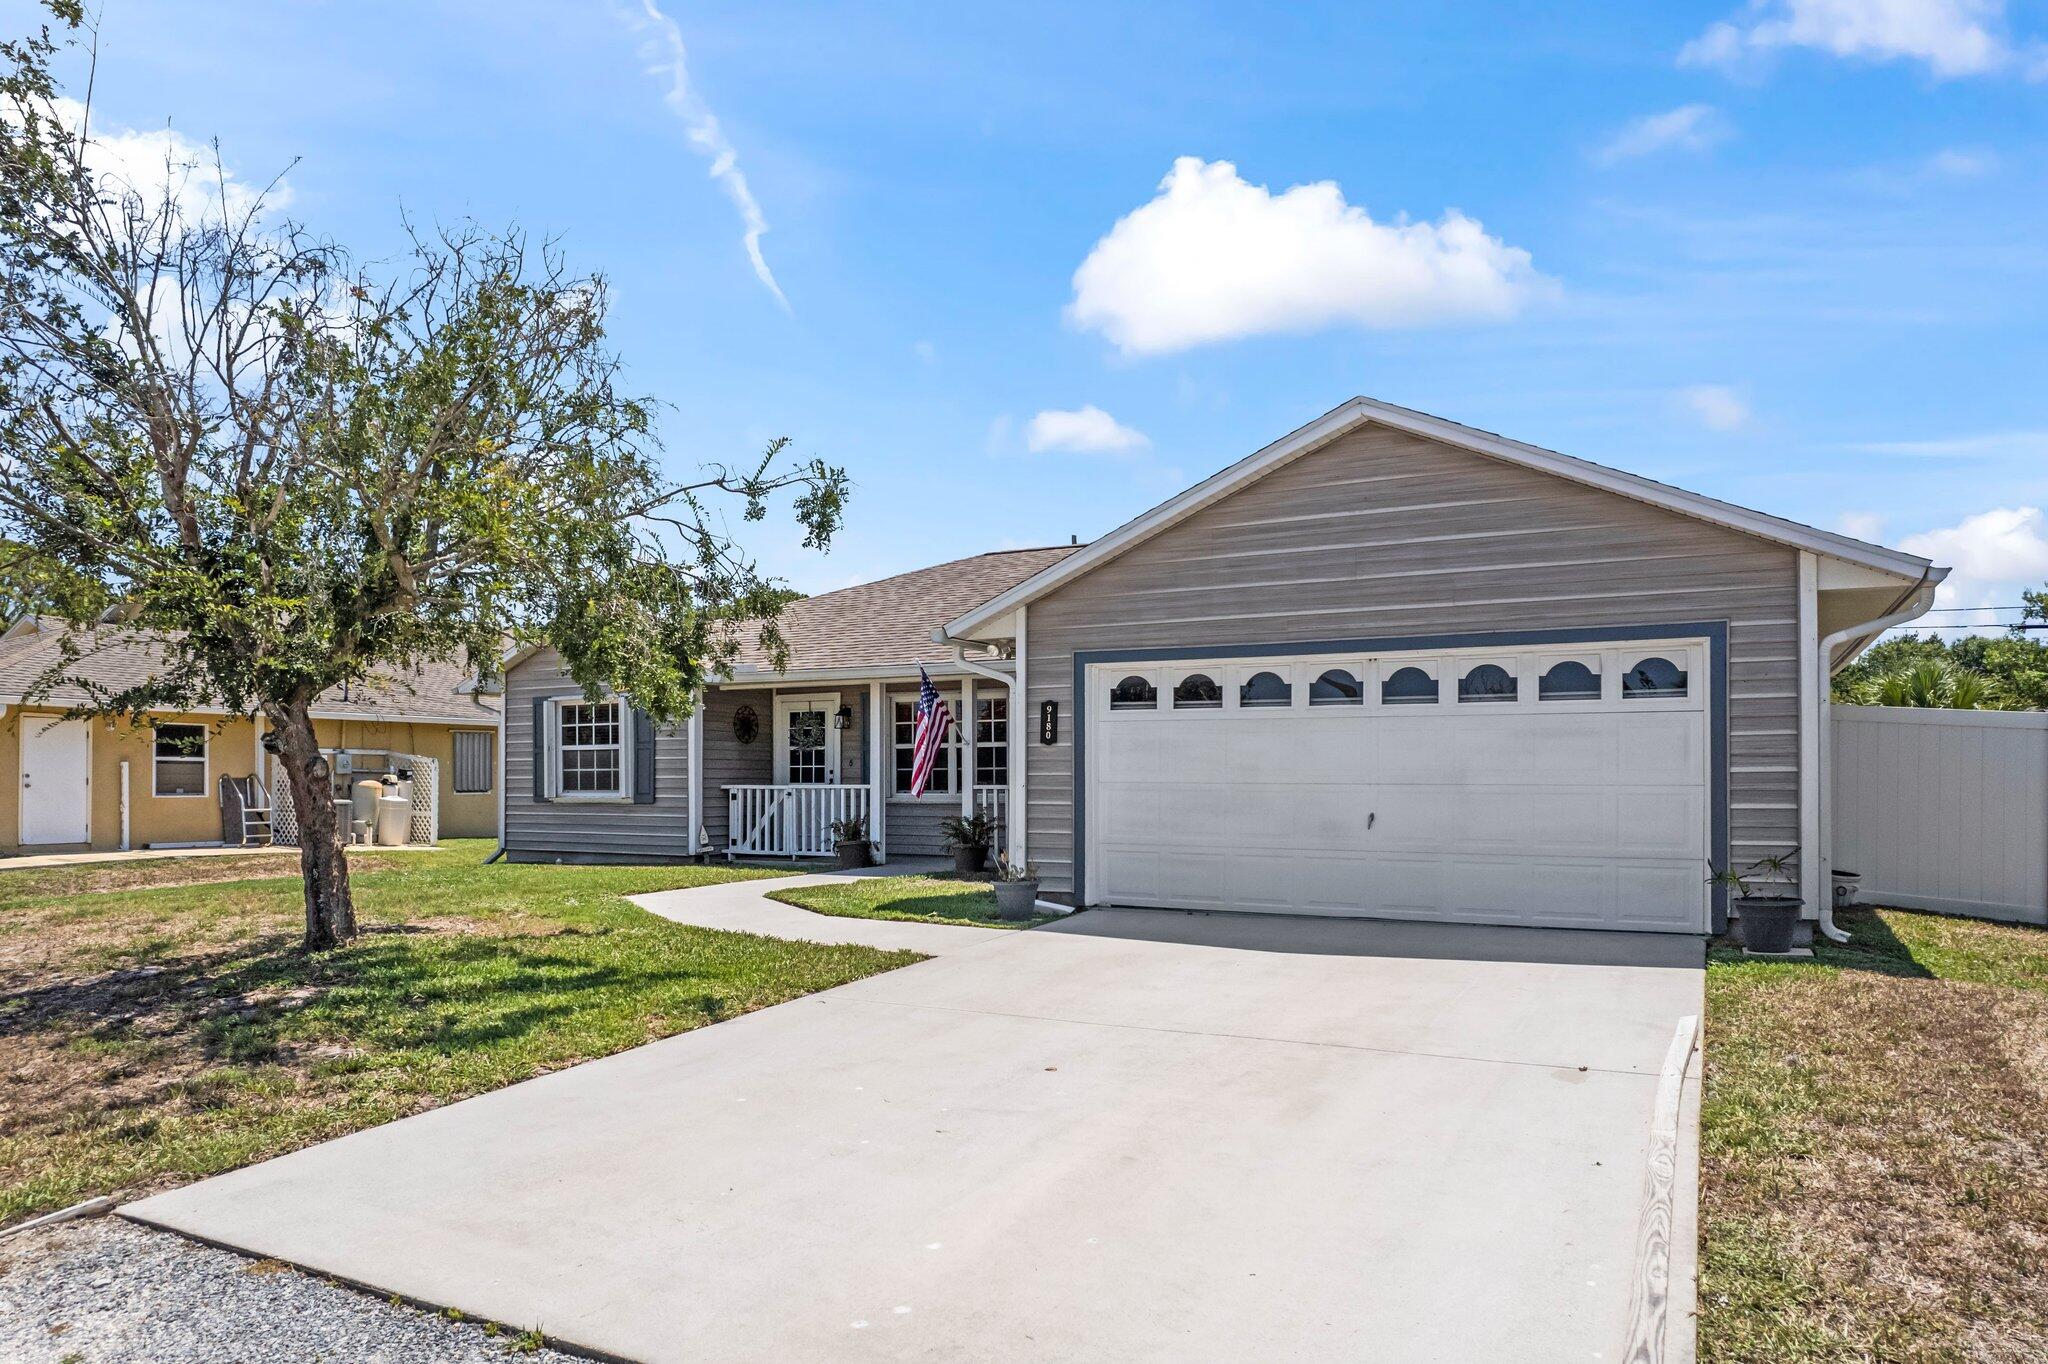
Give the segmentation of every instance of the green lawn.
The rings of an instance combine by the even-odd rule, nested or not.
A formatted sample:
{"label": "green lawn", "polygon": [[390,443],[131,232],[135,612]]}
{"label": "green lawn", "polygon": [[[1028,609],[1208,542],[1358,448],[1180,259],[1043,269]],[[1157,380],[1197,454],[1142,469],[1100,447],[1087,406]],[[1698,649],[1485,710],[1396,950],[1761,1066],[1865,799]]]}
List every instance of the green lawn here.
{"label": "green lawn", "polygon": [[1845,947],[1819,946],[1815,962],[1759,962],[1717,949],[1709,963],[1702,1145],[1700,1355],[1711,1364],[2048,1360],[2048,931],[1888,909],[1842,916],[1855,941]]}
{"label": "green lawn", "polygon": [[361,937],[311,958],[295,950],[302,914],[295,856],[177,859],[0,873],[0,1223],[112,1190],[164,1188],[920,959],[913,953],[790,942],[676,925],[626,904],[623,895],[781,873],[728,867],[480,866],[491,845],[477,840],[435,852],[352,856]]}
{"label": "green lawn", "polygon": [[994,894],[989,881],[944,877],[900,876],[864,878],[835,884],[797,887],[769,892],[769,898],[827,915],[1000,928],[1022,928],[1048,922],[1052,916],[1036,916],[1023,920],[997,919]]}

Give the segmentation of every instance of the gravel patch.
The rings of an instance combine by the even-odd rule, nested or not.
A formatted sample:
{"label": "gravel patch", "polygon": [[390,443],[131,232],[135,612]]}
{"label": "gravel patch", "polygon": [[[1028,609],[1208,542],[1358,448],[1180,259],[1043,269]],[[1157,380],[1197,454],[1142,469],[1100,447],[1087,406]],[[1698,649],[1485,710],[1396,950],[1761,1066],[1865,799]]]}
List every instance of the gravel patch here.
{"label": "gravel patch", "polygon": [[0,1241],[0,1359],[15,1364],[436,1364],[512,1360],[586,1364],[578,1358],[545,1348],[522,1351],[512,1329],[488,1336],[483,1327],[398,1304],[268,1261],[254,1261],[114,1217],[72,1222]]}

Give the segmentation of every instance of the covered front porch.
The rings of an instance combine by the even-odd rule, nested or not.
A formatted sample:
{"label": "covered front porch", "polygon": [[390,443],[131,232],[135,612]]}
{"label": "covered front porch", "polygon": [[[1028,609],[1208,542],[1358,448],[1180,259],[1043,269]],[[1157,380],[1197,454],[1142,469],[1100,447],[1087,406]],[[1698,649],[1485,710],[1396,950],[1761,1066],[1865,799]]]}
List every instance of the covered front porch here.
{"label": "covered front porch", "polygon": [[910,795],[918,678],[916,672],[864,677],[736,680],[710,688],[690,720],[692,823],[699,854],[737,859],[830,858],[835,852],[834,826],[857,820],[881,859],[943,856],[948,850],[942,826],[947,819],[984,814],[996,825],[992,851],[1015,850],[1012,812],[1021,796],[1014,783],[1023,766],[1020,736],[1013,727],[1012,681],[967,671],[934,669],[932,681],[955,716],[952,731],[922,795]]}

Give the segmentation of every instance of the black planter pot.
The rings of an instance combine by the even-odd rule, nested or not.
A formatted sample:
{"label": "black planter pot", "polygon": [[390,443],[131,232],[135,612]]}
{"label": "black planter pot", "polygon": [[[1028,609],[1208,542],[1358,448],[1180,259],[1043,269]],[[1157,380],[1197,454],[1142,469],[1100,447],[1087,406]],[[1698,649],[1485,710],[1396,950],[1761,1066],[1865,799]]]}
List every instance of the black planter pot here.
{"label": "black planter pot", "polygon": [[835,843],[835,849],[837,864],[840,869],[853,869],[864,868],[872,865],[872,844],[863,838],[856,840],[841,840]]}
{"label": "black planter pot", "polygon": [[956,871],[961,874],[974,874],[982,872],[985,868],[988,849],[981,845],[956,846],[954,850]]}
{"label": "black planter pot", "polygon": [[1750,953],[1782,955],[1791,951],[1803,901],[1800,897],[1778,896],[1758,896],[1738,899],[1735,903],[1743,946]]}

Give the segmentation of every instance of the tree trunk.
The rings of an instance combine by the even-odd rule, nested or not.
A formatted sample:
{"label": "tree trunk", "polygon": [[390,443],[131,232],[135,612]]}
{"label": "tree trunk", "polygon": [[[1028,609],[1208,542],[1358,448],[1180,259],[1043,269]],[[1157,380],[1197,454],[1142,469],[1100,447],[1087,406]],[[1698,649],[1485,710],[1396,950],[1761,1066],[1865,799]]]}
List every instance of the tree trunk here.
{"label": "tree trunk", "polygon": [[329,764],[318,746],[310,716],[303,705],[265,708],[278,739],[280,759],[290,788],[298,830],[305,908],[304,950],[312,951],[329,948],[356,935],[356,926],[347,866],[340,839],[340,827]]}

